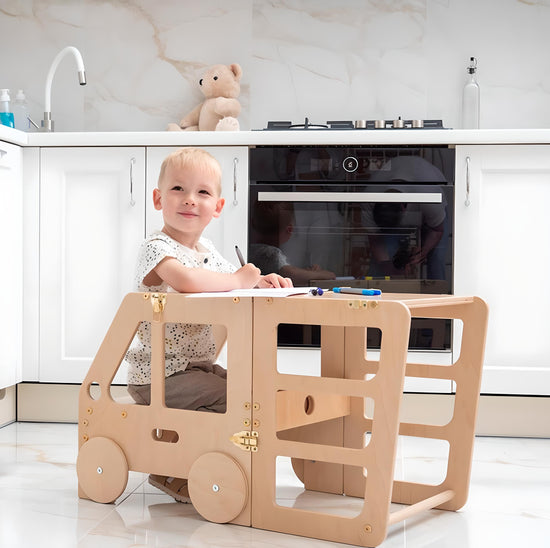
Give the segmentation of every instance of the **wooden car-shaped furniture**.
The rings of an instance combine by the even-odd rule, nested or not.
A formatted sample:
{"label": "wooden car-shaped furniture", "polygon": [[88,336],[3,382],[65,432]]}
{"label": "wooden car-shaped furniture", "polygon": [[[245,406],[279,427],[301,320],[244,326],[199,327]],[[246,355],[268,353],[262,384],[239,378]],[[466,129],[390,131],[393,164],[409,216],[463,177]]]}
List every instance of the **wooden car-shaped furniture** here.
{"label": "wooden car-shaped furniture", "polygon": [[[384,294],[380,299],[341,295],[275,297],[222,295],[216,297],[175,294],[131,293],[125,298],[82,385],[79,400],[79,454],[77,464],[80,497],[106,503],[116,500],[125,489],[129,470],[188,479],[192,504],[205,519],[220,523],[231,523],[363,546],[376,546],[384,540],[391,525],[430,508],[458,510],[467,500],[487,322],[487,307],[480,298],[443,295]],[[227,413],[219,414],[167,408],[164,403],[164,326],[171,322],[213,324],[227,334]],[[141,320],[151,322],[153,351],[151,405],[139,405],[117,401],[111,394],[111,384]],[[411,318],[450,318],[462,321],[460,356],[451,366],[406,363]],[[444,424],[400,423],[400,410],[405,376],[453,380],[456,387],[452,417]],[[447,441],[449,448],[446,477],[437,485],[393,480],[399,435]],[[340,498],[363,501],[354,517],[279,505],[276,494],[276,458],[291,457],[293,469],[307,491],[331,493]],[[277,349],[277,326],[283,324],[321,325],[321,353],[320,376],[304,375],[297,362],[292,375],[278,370]],[[366,356],[366,328],[380,329],[383,336],[378,360]],[[405,505],[392,512],[391,503]]]}

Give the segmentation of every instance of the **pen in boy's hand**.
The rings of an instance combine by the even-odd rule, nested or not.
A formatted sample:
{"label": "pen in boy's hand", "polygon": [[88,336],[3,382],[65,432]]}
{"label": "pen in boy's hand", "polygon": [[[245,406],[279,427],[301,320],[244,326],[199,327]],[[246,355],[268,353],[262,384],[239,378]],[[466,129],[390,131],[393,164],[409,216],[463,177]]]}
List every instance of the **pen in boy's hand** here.
{"label": "pen in boy's hand", "polygon": [[236,244],[235,246],[235,250],[239,260],[241,266],[243,266],[246,264],[243,256],[238,246]]}

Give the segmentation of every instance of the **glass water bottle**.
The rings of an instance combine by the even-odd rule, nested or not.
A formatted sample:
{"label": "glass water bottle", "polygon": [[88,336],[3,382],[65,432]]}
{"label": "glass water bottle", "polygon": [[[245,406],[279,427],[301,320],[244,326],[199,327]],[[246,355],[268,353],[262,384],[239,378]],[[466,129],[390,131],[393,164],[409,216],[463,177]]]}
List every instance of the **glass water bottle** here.
{"label": "glass water bottle", "polygon": [[480,125],[480,89],[476,80],[477,60],[475,57],[470,57],[470,64],[467,68],[468,76],[468,80],[465,85],[463,90],[462,107],[462,128],[467,129],[479,129]]}

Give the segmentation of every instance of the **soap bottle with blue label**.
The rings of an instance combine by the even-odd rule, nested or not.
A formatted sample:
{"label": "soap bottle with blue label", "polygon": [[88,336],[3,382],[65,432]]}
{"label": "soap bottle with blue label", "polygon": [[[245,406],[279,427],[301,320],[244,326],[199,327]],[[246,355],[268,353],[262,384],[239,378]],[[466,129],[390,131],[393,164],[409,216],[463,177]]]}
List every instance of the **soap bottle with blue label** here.
{"label": "soap bottle with blue label", "polygon": [[10,102],[9,89],[0,89],[0,123],[3,125],[14,128],[14,116],[10,109]]}

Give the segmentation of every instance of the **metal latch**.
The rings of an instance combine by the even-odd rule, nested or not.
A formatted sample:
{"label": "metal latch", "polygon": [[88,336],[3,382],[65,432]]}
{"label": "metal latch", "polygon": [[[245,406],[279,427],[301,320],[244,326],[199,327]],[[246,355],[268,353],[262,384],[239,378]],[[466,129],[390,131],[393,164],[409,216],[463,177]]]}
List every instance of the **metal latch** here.
{"label": "metal latch", "polygon": [[242,431],[237,433],[236,433],[230,437],[230,441],[245,451],[250,451],[254,452],[258,451],[258,431]]}
{"label": "metal latch", "polygon": [[151,296],[151,301],[153,309],[153,317],[154,321],[160,321],[160,317],[162,314],[166,301],[166,294],[162,293],[152,293]]}

